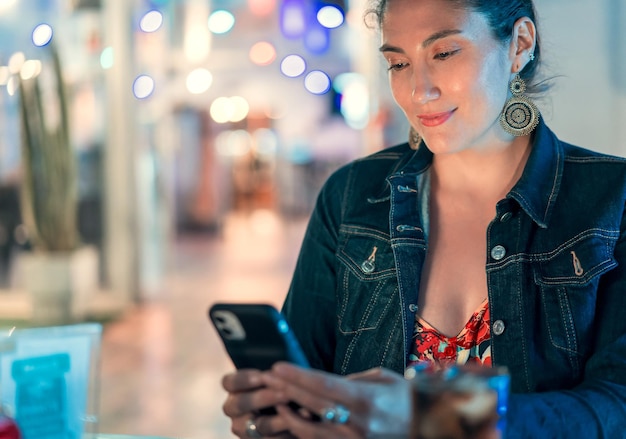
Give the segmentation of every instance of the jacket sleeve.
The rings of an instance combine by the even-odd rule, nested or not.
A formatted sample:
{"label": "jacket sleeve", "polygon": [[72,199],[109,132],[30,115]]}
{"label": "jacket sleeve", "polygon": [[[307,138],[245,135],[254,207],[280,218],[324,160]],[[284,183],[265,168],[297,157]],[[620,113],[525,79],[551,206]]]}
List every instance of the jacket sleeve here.
{"label": "jacket sleeve", "polygon": [[345,167],[331,176],[322,188],[311,216],[302,244],[289,290],[282,310],[300,343],[312,367],[316,369],[332,371],[334,361],[336,321],[336,252],[341,221],[341,208],[347,170]]}
{"label": "jacket sleeve", "polygon": [[599,284],[596,306],[595,344],[596,349],[586,363],[583,383],[570,390],[528,394],[513,394],[509,398],[506,439],[540,438],[597,439],[626,438],[626,221],[623,215],[620,236],[613,255],[618,263],[617,267],[604,275]]}

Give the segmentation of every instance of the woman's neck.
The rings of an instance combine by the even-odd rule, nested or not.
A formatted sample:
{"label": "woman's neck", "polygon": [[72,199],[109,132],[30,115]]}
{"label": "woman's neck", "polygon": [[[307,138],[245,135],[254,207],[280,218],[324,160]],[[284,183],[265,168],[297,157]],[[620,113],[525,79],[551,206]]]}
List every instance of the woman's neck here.
{"label": "woman's neck", "polygon": [[502,199],[519,179],[522,173],[530,152],[530,136],[516,137],[510,144],[504,147],[479,150],[467,150],[452,154],[436,154],[433,159],[432,176],[432,188],[447,194],[453,194],[481,199]]}

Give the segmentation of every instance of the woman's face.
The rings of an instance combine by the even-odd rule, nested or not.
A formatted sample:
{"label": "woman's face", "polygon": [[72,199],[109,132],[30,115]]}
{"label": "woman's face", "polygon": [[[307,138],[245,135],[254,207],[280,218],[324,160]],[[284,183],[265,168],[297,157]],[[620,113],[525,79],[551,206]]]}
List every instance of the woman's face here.
{"label": "woman's face", "polygon": [[509,55],[509,45],[501,43],[494,38],[487,21],[481,14],[451,7],[448,2],[440,0],[390,0],[382,25],[382,42],[381,51],[388,63],[390,83],[393,96],[406,115],[410,123],[424,139],[430,150],[436,154],[460,152],[469,149],[484,149],[510,138],[499,125],[499,116],[507,98],[512,62]]}

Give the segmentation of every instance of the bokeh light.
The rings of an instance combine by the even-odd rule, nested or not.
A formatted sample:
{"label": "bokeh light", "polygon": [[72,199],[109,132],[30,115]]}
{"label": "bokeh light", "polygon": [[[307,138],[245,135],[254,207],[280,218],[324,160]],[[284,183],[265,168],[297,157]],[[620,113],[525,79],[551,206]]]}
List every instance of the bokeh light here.
{"label": "bokeh light", "polygon": [[112,47],[108,46],[102,50],[100,57],[100,63],[102,68],[105,69],[109,69],[113,67],[114,61],[114,51]]}
{"label": "bokeh light", "polygon": [[10,74],[14,75],[19,73],[25,61],[25,56],[23,52],[16,52],[10,56],[8,63],[8,66]]}
{"label": "bokeh light", "polygon": [[143,31],[149,33],[157,31],[161,26],[163,22],[163,16],[161,12],[157,10],[152,10],[144,14],[140,21],[139,27]]}
{"label": "bokeh light", "polygon": [[213,80],[213,76],[207,69],[203,68],[198,68],[189,73],[186,80],[186,86],[189,92],[193,94],[201,94],[205,92],[209,89],[212,84]]}
{"label": "bokeh light", "polygon": [[315,54],[323,54],[330,48],[330,35],[328,29],[316,22],[310,24],[304,37],[304,44],[308,51]]}
{"label": "bokeh light", "polygon": [[33,44],[38,47],[42,47],[49,44],[52,39],[53,33],[52,27],[49,24],[43,23],[36,26],[33,31],[31,36]]}
{"label": "bokeh light", "polygon": [[0,13],[3,13],[11,9],[17,2],[17,0],[0,0]]}
{"label": "bokeh light", "polygon": [[369,120],[370,103],[369,100],[369,92],[366,79],[363,75],[356,73],[344,73],[337,76],[333,82],[333,89],[342,96],[340,108],[340,111],[345,120],[347,125],[355,129],[361,129],[365,127]]}
{"label": "bokeh light", "polygon": [[214,100],[210,108],[210,114],[212,119],[217,123],[239,122],[247,117],[249,112],[249,104],[243,97],[237,96],[231,97],[220,97]]}
{"label": "bokeh light", "polygon": [[250,59],[253,63],[261,66],[265,66],[271,64],[276,58],[276,50],[274,46],[268,42],[262,41],[253,45],[250,50],[249,55]]}
{"label": "bokeh light", "polygon": [[341,26],[344,22],[344,15],[342,11],[338,8],[334,6],[325,6],[320,9],[317,14],[317,19],[320,24],[325,27],[329,29],[333,29]]}
{"label": "bokeh light", "polygon": [[248,0],[248,8],[251,13],[257,16],[261,17],[268,16],[275,10],[276,6],[276,0]]}
{"label": "bokeh light", "polygon": [[230,31],[233,27],[235,23],[235,18],[233,14],[228,11],[224,10],[216,10],[209,16],[208,25],[210,31],[215,34],[224,34]]}
{"label": "bokeh light", "polygon": [[280,11],[280,28],[283,35],[287,38],[294,39],[300,37],[305,34],[307,21],[306,19],[305,2],[311,0],[283,0]]}
{"label": "bokeh light", "polygon": [[41,61],[37,60],[28,60],[24,62],[24,63],[20,71],[20,76],[23,80],[27,80],[33,78],[37,76],[41,73],[42,69],[42,65]]}
{"label": "bokeh light", "polygon": [[248,116],[250,108],[249,104],[245,98],[238,96],[234,96],[230,98],[233,105],[233,112],[230,118],[230,122],[238,122],[243,120]]}
{"label": "bokeh light", "polygon": [[144,99],[148,97],[153,93],[155,88],[155,84],[154,79],[147,75],[139,75],[135,80],[133,84],[133,93],[136,98],[140,99]]}
{"label": "bokeh light", "polygon": [[7,91],[10,96],[14,96],[17,90],[18,84],[18,82],[15,75],[11,75],[8,80],[6,87]]}
{"label": "bokeh light", "polygon": [[318,70],[314,70],[307,74],[305,78],[305,87],[310,93],[315,94],[324,94],[329,91],[331,86],[331,82],[329,76],[324,72]]}
{"label": "bokeh light", "polygon": [[306,68],[306,61],[302,57],[298,55],[293,54],[287,56],[282,60],[280,68],[282,73],[286,76],[294,78],[300,76],[305,72]]}

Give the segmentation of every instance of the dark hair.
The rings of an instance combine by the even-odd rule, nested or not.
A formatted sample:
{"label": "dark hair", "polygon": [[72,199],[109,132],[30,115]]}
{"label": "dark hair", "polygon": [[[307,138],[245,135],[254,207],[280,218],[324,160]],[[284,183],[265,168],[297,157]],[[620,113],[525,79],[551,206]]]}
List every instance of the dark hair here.
{"label": "dark hair", "polygon": [[[510,41],[514,24],[519,18],[526,17],[530,18],[537,26],[536,13],[533,0],[440,0],[446,1],[455,7],[463,8],[480,13],[486,18],[496,39],[504,43]],[[519,75],[527,82],[527,93],[538,93],[544,91],[547,87],[545,83],[536,83],[537,73],[541,60],[541,48],[538,30],[536,37],[536,46],[534,52],[534,60],[526,64],[526,65]],[[388,4],[391,0],[375,0],[373,5],[366,13],[366,17],[371,15],[375,17],[379,28],[381,28]]]}

